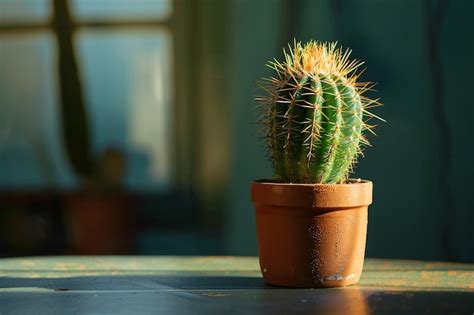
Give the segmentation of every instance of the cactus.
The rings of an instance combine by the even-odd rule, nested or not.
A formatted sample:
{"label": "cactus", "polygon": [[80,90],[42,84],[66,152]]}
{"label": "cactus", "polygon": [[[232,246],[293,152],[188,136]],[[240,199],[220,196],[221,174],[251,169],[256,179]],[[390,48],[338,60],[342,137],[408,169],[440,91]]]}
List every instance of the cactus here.
{"label": "cactus", "polygon": [[343,50],[337,47],[337,43],[326,43],[311,41],[303,45],[299,42],[289,47],[289,53],[284,49],[284,61],[273,60],[267,64],[276,72],[275,76],[262,80],[259,84],[266,94],[255,99],[261,105],[263,114],[259,120],[264,126],[264,135],[277,180],[292,183],[342,183],[346,181],[358,157],[362,152],[361,146],[370,144],[364,135],[365,131],[373,132],[374,125],[368,123],[373,118],[384,120],[369,112],[370,108],[381,105],[377,99],[371,99],[362,95],[374,85],[369,82],[356,82],[361,73],[356,71],[364,62],[350,59],[351,49]]}

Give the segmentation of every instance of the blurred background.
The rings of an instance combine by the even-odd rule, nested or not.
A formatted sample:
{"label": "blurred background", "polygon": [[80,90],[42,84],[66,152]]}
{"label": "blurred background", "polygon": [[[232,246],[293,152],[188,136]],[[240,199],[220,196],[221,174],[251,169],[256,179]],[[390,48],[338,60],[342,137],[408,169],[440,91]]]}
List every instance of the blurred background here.
{"label": "blurred background", "polygon": [[374,204],[370,207],[367,255],[373,257],[474,261],[474,104],[471,95],[474,67],[474,1],[470,0],[151,0],[0,0],[0,256],[68,254],[103,254],[256,255],[255,216],[248,187],[253,179],[273,177],[257,134],[255,104],[256,80],[272,71],[263,65],[273,57],[282,58],[282,47],[294,39],[332,41],[353,49],[353,56],[367,61],[363,79],[378,82],[377,94],[386,106],[377,111],[385,120],[353,176],[374,180]]}

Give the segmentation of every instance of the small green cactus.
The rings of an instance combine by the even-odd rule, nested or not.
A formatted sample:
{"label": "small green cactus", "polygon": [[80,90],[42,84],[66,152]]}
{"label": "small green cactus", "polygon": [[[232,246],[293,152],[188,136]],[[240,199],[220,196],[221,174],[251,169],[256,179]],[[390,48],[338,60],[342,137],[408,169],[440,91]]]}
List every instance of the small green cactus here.
{"label": "small green cactus", "polygon": [[264,125],[264,135],[277,180],[292,183],[342,183],[346,181],[361,150],[361,145],[370,145],[362,133],[376,127],[367,123],[371,118],[382,119],[369,112],[370,108],[381,105],[378,100],[373,100],[361,95],[372,88],[373,84],[356,82],[359,76],[356,71],[364,63],[357,60],[350,60],[351,50],[347,49],[337,48],[336,43],[324,43],[311,41],[303,45],[295,42],[293,47],[289,46],[289,53],[283,50],[285,59],[282,63],[276,60],[269,62],[269,66],[276,71],[276,76],[262,80],[260,86],[267,95],[255,98],[263,109],[263,115],[258,121]]}

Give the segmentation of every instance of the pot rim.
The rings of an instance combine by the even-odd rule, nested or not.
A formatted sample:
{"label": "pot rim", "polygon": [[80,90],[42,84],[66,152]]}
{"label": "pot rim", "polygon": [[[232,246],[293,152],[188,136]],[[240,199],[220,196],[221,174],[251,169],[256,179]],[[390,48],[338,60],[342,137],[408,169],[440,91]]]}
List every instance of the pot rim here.
{"label": "pot rim", "polygon": [[273,185],[292,186],[308,186],[312,187],[317,186],[345,186],[357,184],[361,184],[372,183],[371,181],[358,178],[349,178],[347,181],[341,184],[339,183],[334,184],[314,183],[298,183],[284,182],[280,182],[276,180],[266,179],[261,179],[252,181],[252,183]]}
{"label": "pot rim", "polygon": [[251,182],[251,194],[253,203],[257,205],[262,204],[266,205],[283,207],[328,208],[336,209],[347,208],[353,208],[367,206],[372,203],[372,190],[373,184],[370,180],[353,179],[349,179],[349,182],[342,184],[328,184],[286,183],[281,183],[264,179]]}

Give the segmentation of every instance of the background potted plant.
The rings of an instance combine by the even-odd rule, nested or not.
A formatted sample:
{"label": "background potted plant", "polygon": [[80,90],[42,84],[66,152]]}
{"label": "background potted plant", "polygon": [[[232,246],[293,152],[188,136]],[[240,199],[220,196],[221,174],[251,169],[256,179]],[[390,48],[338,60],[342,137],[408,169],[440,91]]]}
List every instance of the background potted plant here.
{"label": "background potted plant", "polygon": [[129,252],[133,241],[134,213],[135,197],[123,189],[123,179],[126,169],[126,161],[122,151],[112,148],[106,148],[99,157],[95,157],[91,148],[90,128],[73,43],[72,23],[68,6],[62,1],[54,1],[56,31],[58,47],[58,70],[60,77],[60,110],[62,121],[62,128],[65,151],[71,166],[79,180],[79,188],[66,196],[65,201],[65,218],[71,252],[81,254],[115,254]]}
{"label": "background potted plant", "polygon": [[358,282],[362,270],[365,251],[368,206],[372,201],[372,182],[348,177],[358,156],[362,153],[361,146],[369,144],[363,133],[374,128],[367,122],[373,118],[382,119],[369,112],[370,108],[381,105],[378,101],[362,95],[373,87],[373,83],[357,82],[360,74],[357,70],[363,62],[350,59],[351,50],[338,49],[336,43],[324,43],[312,41],[305,44],[296,43],[285,52],[283,62],[275,60],[268,64],[277,74],[262,81],[260,85],[267,95],[255,99],[261,105],[263,114],[259,121],[264,127],[264,136],[276,179],[255,181],[251,186],[252,200],[256,207],[256,216],[260,266],[265,281],[269,284],[296,287],[329,287],[350,285]]}

